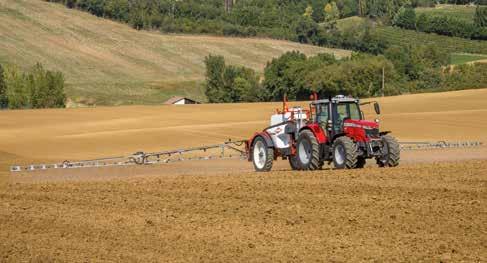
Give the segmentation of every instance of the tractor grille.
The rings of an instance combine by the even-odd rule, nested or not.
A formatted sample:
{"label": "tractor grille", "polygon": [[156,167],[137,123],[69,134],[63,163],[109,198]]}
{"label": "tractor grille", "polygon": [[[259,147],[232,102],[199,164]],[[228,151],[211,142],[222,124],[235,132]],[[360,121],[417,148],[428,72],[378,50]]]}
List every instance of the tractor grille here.
{"label": "tractor grille", "polygon": [[379,129],[375,128],[373,129],[365,129],[365,133],[367,137],[376,138],[380,137],[379,133]]}

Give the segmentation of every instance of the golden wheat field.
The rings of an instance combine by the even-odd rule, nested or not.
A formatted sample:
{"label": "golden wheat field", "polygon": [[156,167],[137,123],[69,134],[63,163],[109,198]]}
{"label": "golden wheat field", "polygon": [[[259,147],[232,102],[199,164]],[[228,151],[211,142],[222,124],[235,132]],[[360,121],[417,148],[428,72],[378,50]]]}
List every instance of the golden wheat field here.
{"label": "golden wheat field", "polygon": [[[396,168],[380,169],[370,165],[361,170],[333,170],[328,167],[316,172],[292,172],[285,161],[278,161],[272,173],[254,173],[250,162],[236,160],[187,162],[141,167],[59,170],[16,174],[7,172],[9,165],[93,158],[132,153],[140,150],[152,151],[221,142],[229,138],[244,139],[267,125],[270,114],[281,105],[277,103],[235,104],[168,106],[131,106],[72,109],[0,111],[0,259],[7,262],[30,261],[126,261],[195,262],[263,261],[322,262],[377,261],[478,262],[487,261],[487,151],[486,147],[467,149],[403,152],[401,165]],[[379,98],[383,113],[380,117],[383,129],[390,130],[402,141],[431,140],[478,140],[487,142],[487,89]],[[368,120],[377,117],[365,108]]]}

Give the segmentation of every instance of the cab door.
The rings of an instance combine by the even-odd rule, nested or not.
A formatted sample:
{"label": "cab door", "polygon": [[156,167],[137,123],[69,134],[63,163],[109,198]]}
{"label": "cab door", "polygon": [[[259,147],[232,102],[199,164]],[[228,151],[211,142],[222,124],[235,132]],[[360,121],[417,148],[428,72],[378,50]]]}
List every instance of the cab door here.
{"label": "cab door", "polygon": [[322,129],[325,133],[328,138],[331,138],[331,130],[329,129],[330,111],[330,104],[328,103],[324,103],[320,104],[316,104],[316,117],[315,121]]}

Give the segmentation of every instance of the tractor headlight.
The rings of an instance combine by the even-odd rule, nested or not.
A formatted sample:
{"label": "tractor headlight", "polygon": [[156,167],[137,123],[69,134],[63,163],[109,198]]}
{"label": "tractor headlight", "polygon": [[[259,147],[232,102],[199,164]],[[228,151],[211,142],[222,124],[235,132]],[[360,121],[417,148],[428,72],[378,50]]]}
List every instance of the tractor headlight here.
{"label": "tractor headlight", "polygon": [[375,121],[377,123],[381,122],[380,121],[380,120],[376,118]]}

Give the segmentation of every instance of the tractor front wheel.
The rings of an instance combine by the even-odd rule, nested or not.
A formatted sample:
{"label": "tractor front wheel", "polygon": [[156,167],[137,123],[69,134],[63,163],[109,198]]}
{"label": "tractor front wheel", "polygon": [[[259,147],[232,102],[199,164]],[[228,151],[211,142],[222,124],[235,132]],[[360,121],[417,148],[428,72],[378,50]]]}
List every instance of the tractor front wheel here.
{"label": "tractor front wheel", "polygon": [[377,159],[377,163],[379,167],[395,167],[399,165],[400,157],[400,146],[398,142],[393,136],[389,135],[386,135],[382,136],[382,156],[378,158]]}
{"label": "tractor front wheel", "polygon": [[322,164],[320,158],[320,154],[319,145],[317,140],[313,133],[309,130],[305,130],[300,133],[297,142],[297,156],[298,166],[300,170],[317,170],[321,168]]}
{"label": "tractor front wheel", "polygon": [[[334,167],[337,169],[351,169],[356,168],[359,163],[358,156],[358,149],[356,144],[349,137],[343,136],[336,139],[333,144],[333,157]],[[359,164],[362,165],[362,163]]]}
{"label": "tractor front wheel", "polygon": [[252,159],[254,167],[257,172],[266,172],[271,170],[273,165],[274,153],[273,148],[269,147],[268,146],[264,138],[260,137],[257,137],[254,141],[253,145],[252,146]]}
{"label": "tractor front wheel", "polygon": [[364,167],[366,164],[366,159],[362,157],[358,157],[357,162],[357,164],[355,168],[364,168]]}

